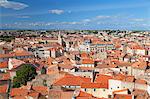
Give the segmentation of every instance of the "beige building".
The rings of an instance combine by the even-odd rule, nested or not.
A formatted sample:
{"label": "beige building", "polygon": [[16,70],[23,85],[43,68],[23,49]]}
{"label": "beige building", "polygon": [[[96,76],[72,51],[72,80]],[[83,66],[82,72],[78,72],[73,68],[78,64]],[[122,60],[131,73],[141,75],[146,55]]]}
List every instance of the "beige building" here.
{"label": "beige building", "polygon": [[81,91],[91,94],[95,97],[102,98],[110,98],[111,97],[109,89],[106,88],[103,84],[97,83],[85,83],[81,84]]}

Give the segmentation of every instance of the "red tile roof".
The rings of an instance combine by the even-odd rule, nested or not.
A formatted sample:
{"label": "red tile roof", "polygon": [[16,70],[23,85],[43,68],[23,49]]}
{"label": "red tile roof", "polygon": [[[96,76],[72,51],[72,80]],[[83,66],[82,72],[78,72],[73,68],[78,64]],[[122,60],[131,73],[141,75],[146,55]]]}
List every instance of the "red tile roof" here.
{"label": "red tile roof", "polygon": [[17,50],[14,52],[15,56],[32,56],[33,54],[33,53],[23,50]]}
{"label": "red tile roof", "polygon": [[120,94],[116,94],[114,97],[114,99],[132,99],[132,95]]}
{"label": "red tile roof", "polygon": [[121,61],[117,62],[116,61],[116,65],[123,67],[124,66],[130,66],[134,63],[125,62]]}
{"label": "red tile roof", "polygon": [[62,86],[60,85],[73,86],[80,86],[82,83],[89,82],[92,80],[90,78],[86,78],[78,76],[69,75],[65,75],[65,76],[54,83],[54,85],[58,85]]}
{"label": "red tile roof", "polygon": [[28,96],[35,98],[39,96],[39,93],[37,92],[29,92]]}
{"label": "red tile roof", "polygon": [[43,95],[47,95],[48,93],[48,87],[44,86],[32,86],[32,89],[37,92],[42,94]]}
{"label": "red tile roof", "polygon": [[10,78],[10,73],[0,73],[0,80],[9,80]]}
{"label": "red tile roof", "polygon": [[102,85],[106,88],[108,88],[109,84],[108,86],[109,81],[108,83],[109,79],[112,79],[114,77],[106,75],[98,74],[96,80],[95,78],[95,83],[99,83],[104,84]]}
{"label": "red tile roof", "polygon": [[70,64],[59,64],[58,66],[65,69],[73,69],[74,67]]}
{"label": "red tile roof", "polygon": [[143,79],[137,79],[136,81],[135,79],[135,83],[143,84],[147,84],[147,81]]}
{"label": "red tile roof", "polygon": [[33,54],[27,51],[17,51],[12,53],[6,54],[0,54],[0,58],[8,58],[16,56],[33,56]]}
{"label": "red tile roof", "polygon": [[134,96],[142,95],[142,96],[148,93],[147,92],[146,90],[134,89],[132,93]]}
{"label": "red tile roof", "polygon": [[109,99],[107,98],[97,98],[95,97],[91,94],[81,91],[80,91],[79,95],[75,98],[78,99]]}
{"label": "red tile roof", "polygon": [[134,68],[142,69],[146,69],[147,65],[148,66],[147,62],[141,61],[140,61],[133,63],[132,66]]}
{"label": "red tile roof", "polygon": [[17,96],[13,97],[13,99],[26,99],[26,97],[24,96]]}
{"label": "red tile roof", "polygon": [[6,94],[8,90],[8,85],[0,85],[0,94]]}
{"label": "red tile roof", "polygon": [[131,49],[138,50],[145,50],[142,46],[133,44],[129,46]]}
{"label": "red tile roof", "polygon": [[94,70],[96,68],[92,67],[81,67],[78,69],[85,70]]}
{"label": "red tile roof", "polygon": [[81,86],[81,88],[106,88],[106,86],[104,84],[100,83],[82,83]]}
{"label": "red tile roof", "polygon": [[86,52],[82,52],[81,55],[82,58],[88,58],[89,56]]}
{"label": "red tile roof", "polygon": [[113,79],[118,80],[123,80],[121,81],[125,80],[126,77],[127,76],[120,73],[115,75],[114,75]]}
{"label": "red tile roof", "polygon": [[134,82],[135,79],[134,76],[126,76],[125,81],[128,82]]}
{"label": "red tile roof", "polygon": [[8,61],[4,61],[6,62],[0,62],[0,68],[8,68]]}
{"label": "red tile roof", "polygon": [[87,93],[82,91],[80,91],[78,97],[92,97],[92,94]]}
{"label": "red tile roof", "polygon": [[88,59],[84,59],[82,60],[82,64],[94,64],[94,60],[89,58]]}
{"label": "red tile roof", "polygon": [[[51,89],[49,92],[49,98],[47,99],[52,99],[50,98],[54,99],[72,99],[74,92],[75,91],[65,91],[58,89]],[[55,97],[56,98],[54,98],[54,97]]]}
{"label": "red tile roof", "polygon": [[28,90],[26,89],[14,88],[12,88],[10,94],[11,97],[18,96],[26,96],[28,94]]}
{"label": "red tile roof", "polygon": [[118,94],[116,93],[128,91],[128,89],[123,89],[121,90],[117,90],[113,91],[113,94]]}
{"label": "red tile roof", "polygon": [[135,81],[135,77],[133,76],[128,76],[120,73],[118,74],[113,75],[113,79],[115,80],[119,80],[127,82],[134,82]]}

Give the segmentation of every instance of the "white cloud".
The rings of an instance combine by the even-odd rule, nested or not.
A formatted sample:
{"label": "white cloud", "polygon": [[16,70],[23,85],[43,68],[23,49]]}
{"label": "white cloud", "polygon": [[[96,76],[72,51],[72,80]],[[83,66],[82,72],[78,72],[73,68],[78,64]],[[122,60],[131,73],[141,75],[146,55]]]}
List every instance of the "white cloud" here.
{"label": "white cloud", "polygon": [[[94,23],[100,21],[105,21],[107,19],[115,19],[117,17],[115,16],[108,16],[98,15],[100,16],[96,16],[92,18],[88,19],[84,19],[79,22],[85,24],[90,23]],[[101,22],[97,23],[100,24],[100,23]]]}
{"label": "white cloud", "polygon": [[72,21],[74,22],[49,22],[45,24],[47,25],[75,25],[80,24],[82,23],[78,22]]}
{"label": "white cloud", "polygon": [[134,20],[132,21],[141,22],[145,20],[145,19],[140,18],[136,18],[131,20]]}
{"label": "white cloud", "polygon": [[21,18],[30,18],[31,16],[30,15],[26,15],[16,14],[0,14],[1,19],[3,17],[8,17]]}
{"label": "white cloud", "polygon": [[20,10],[25,8],[29,6],[27,5],[19,2],[15,2],[6,0],[0,0],[0,7],[9,8],[16,10]]}
{"label": "white cloud", "polygon": [[83,22],[90,22],[92,20],[88,19],[84,19]]}
{"label": "white cloud", "polygon": [[30,18],[30,16],[15,16],[18,18]]}
{"label": "white cloud", "polygon": [[95,18],[100,19],[111,18],[111,16],[100,16],[102,15],[98,16]]}
{"label": "white cloud", "polygon": [[56,9],[52,9],[54,10],[49,10],[49,13],[54,14],[58,14],[59,15],[64,13],[64,10]]}

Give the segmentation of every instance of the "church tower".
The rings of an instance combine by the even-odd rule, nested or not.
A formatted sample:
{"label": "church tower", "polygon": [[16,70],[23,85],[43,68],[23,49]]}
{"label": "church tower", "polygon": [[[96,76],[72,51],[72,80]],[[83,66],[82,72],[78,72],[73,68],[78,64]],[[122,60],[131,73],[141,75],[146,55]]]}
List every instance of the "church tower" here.
{"label": "church tower", "polygon": [[62,41],[61,32],[59,31],[58,38],[58,42],[61,46],[62,45]]}

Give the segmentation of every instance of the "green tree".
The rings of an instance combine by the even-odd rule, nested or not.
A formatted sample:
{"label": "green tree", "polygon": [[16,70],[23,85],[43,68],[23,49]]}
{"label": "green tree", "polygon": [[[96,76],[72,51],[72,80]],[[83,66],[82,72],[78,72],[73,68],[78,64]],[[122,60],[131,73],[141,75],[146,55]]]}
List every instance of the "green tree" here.
{"label": "green tree", "polygon": [[10,42],[16,38],[13,36],[2,36],[4,35],[0,36],[0,40],[7,41],[5,42]]}
{"label": "green tree", "polygon": [[20,66],[20,68],[16,73],[16,75],[13,80],[13,87],[17,88],[21,86],[22,85],[26,85],[28,80],[29,81],[31,81],[34,77],[35,79],[36,73],[36,69],[30,64],[24,64]]}
{"label": "green tree", "polygon": [[46,74],[46,68],[44,67],[42,67],[41,72],[41,74]]}

